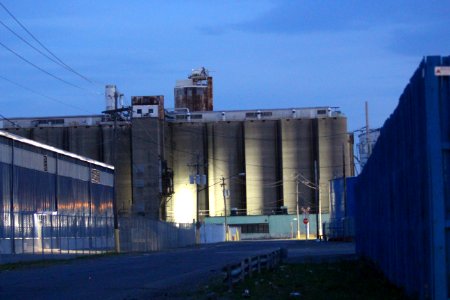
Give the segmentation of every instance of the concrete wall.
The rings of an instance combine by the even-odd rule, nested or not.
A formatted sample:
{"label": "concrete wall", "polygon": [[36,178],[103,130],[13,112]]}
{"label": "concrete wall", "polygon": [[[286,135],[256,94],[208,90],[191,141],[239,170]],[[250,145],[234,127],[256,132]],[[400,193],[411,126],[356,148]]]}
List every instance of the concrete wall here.
{"label": "concrete wall", "polygon": [[[295,238],[297,231],[297,216],[289,214],[290,215],[264,215],[242,216],[231,216],[227,217],[227,223],[229,226],[233,226],[245,224],[268,224],[269,228],[269,233],[241,233],[241,239],[275,238]],[[309,224],[309,239],[316,239],[316,222],[317,218],[316,214],[311,214],[308,216]],[[209,217],[204,220],[206,224],[224,224],[224,217]],[[302,240],[306,238],[306,226],[303,222],[304,216],[300,213],[300,231]],[[329,222],[329,214],[321,214],[322,222]]]}
{"label": "concrete wall", "polygon": [[142,215],[148,216],[153,219],[160,219],[161,195],[161,159],[165,159],[162,155],[162,131],[162,121],[156,118],[138,118],[133,120],[133,124],[131,132],[132,148],[133,192],[134,199],[133,204],[133,212]]}

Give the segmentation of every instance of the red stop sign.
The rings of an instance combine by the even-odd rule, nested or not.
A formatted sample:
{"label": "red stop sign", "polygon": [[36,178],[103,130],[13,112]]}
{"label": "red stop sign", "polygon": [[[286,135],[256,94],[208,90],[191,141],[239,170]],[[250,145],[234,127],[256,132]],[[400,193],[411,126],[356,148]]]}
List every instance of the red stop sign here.
{"label": "red stop sign", "polygon": [[304,224],[308,224],[309,221],[308,218],[304,218],[303,221]]}

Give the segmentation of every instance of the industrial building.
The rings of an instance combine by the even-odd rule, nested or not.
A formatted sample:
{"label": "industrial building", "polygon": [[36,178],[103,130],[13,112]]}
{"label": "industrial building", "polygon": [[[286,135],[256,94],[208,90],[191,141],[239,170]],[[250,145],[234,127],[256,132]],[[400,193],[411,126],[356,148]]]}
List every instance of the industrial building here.
{"label": "industrial building", "polygon": [[0,196],[0,253],[29,253],[53,251],[88,250],[105,250],[114,246],[113,229],[114,168],[109,165],[5,132],[0,130]]}
{"label": "industrial building", "polygon": [[364,167],[371,154],[373,149],[380,134],[380,128],[375,128],[377,129],[370,129],[369,132],[364,131],[359,134],[358,133],[358,138],[359,142],[357,145],[358,154],[358,158],[361,169]]}
{"label": "industrial building", "polygon": [[206,69],[194,70],[189,77],[190,84],[182,84],[178,81],[174,90],[175,110],[164,109],[164,96],[132,96],[132,108],[123,108],[110,101],[119,98],[114,86],[108,86],[106,94],[107,111],[120,110],[124,114],[35,118],[17,118],[2,122],[3,130],[11,132],[76,153],[115,165],[116,169],[116,191],[119,215],[141,215],[149,218],[180,222],[191,222],[207,216],[281,214],[294,214],[297,209],[297,197],[301,206],[310,207],[311,213],[320,212],[326,214],[329,210],[329,181],[334,178],[353,175],[353,136],[347,132],[347,120],[344,114],[330,107],[212,111],[212,79]]}

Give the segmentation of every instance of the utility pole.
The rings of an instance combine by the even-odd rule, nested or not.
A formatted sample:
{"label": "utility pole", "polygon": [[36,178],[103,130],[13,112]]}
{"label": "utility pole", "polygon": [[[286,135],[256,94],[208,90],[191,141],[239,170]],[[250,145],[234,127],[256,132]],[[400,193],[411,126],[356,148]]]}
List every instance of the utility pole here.
{"label": "utility pole", "polygon": [[322,235],[321,216],[321,208],[320,197],[319,180],[318,173],[317,160],[315,160],[314,163],[315,186],[315,195],[317,208],[316,213],[316,237],[318,241]]}
{"label": "utility pole", "polygon": [[343,157],[343,191],[344,209],[344,217],[348,216],[347,215],[347,190],[346,171],[346,166],[345,151],[345,147],[346,146],[342,145]]}
{"label": "utility pole", "polygon": [[[118,114],[121,112],[130,112],[132,107],[126,107],[118,108],[118,98],[124,95],[120,94],[116,91],[114,93],[114,109],[110,110],[103,111],[102,113],[110,115],[113,121],[113,137],[111,141],[111,164],[114,164],[115,170],[117,170],[116,166],[117,158],[117,145],[116,147],[117,139],[117,124]],[[115,251],[120,254],[120,238],[118,220],[117,193],[116,194],[117,183],[117,177],[114,173],[113,205],[114,227]]]}
{"label": "utility pole", "polygon": [[367,152],[367,159],[371,154],[371,150],[370,137],[369,122],[368,107],[368,103],[366,100],[365,105],[365,109],[366,127],[366,134]]}
{"label": "utility pole", "polygon": [[197,153],[196,158],[196,163],[191,165],[187,165],[190,167],[195,167],[195,170],[196,174],[194,175],[190,175],[191,178],[190,181],[191,184],[196,184],[196,218],[195,222],[196,226],[196,239],[197,243],[200,243],[200,232],[199,230],[201,226],[200,220],[199,199],[200,191],[204,189],[199,188],[201,183],[202,184],[206,184],[206,176],[202,175],[200,175],[200,166],[203,166],[203,164],[200,164],[200,154]]}
{"label": "utility pole", "polygon": [[[116,178],[116,174],[115,173],[114,180],[114,186],[113,205],[114,223],[114,227],[115,247],[116,253],[120,253],[120,235],[118,223],[118,216],[117,199],[116,186],[117,182]],[[114,124],[113,125],[113,137],[114,141],[112,143],[113,160],[114,164],[117,162],[117,151],[116,147],[117,137],[117,112],[115,111],[113,117]],[[118,110],[117,109],[118,101],[118,95],[117,91],[115,91],[114,96],[114,110]]]}
{"label": "utility pole", "polygon": [[221,185],[223,194],[224,208],[224,215],[225,233],[225,241],[228,241],[229,232],[228,228],[227,217],[227,212],[226,195],[226,191],[225,187],[226,187],[225,179],[222,175],[221,180]]}
{"label": "utility pole", "polygon": [[198,230],[199,228],[200,221],[199,218],[199,195],[200,191],[199,190],[199,181],[198,177],[200,173],[200,167],[199,160],[200,158],[198,153],[197,152],[196,161],[196,225]]}
{"label": "utility pole", "polygon": [[199,199],[200,191],[205,190],[199,188],[201,184],[205,185],[206,183],[206,178],[204,175],[200,175],[200,167],[204,165],[200,163],[200,154],[196,154],[196,163],[186,165],[189,167],[194,167],[195,169],[195,173],[194,175],[190,175],[190,183],[192,184],[196,184],[196,221],[198,227],[200,220],[199,203]]}
{"label": "utility pole", "polygon": [[296,205],[297,223],[297,239],[300,240],[300,222],[299,205],[299,187],[300,181],[297,173],[296,188],[296,199],[297,197]]}

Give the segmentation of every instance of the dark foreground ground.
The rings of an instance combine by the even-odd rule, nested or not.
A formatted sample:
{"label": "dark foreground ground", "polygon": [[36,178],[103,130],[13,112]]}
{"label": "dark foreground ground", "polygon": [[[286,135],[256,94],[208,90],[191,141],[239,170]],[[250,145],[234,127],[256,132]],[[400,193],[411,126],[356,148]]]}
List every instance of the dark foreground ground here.
{"label": "dark foreground ground", "polygon": [[331,300],[349,300],[353,299],[376,300],[380,299],[391,300],[407,299],[402,290],[389,283],[386,278],[369,263],[364,260],[339,260],[323,261],[319,263],[303,263],[283,264],[276,269],[255,274],[250,278],[246,278],[244,282],[237,284],[231,291],[224,285],[222,280],[212,281],[194,293],[184,293],[184,299],[215,299],[219,300],[230,299],[291,299],[318,300],[322,299]]}
{"label": "dark foreground ground", "polygon": [[[203,246],[195,248],[186,248],[162,252],[98,257],[83,259],[73,259],[62,262],[52,262],[36,265],[27,263],[18,265],[19,269],[8,269],[6,264],[0,270],[0,299],[133,299],[182,299],[205,286],[212,278],[216,278],[220,275],[222,267],[228,263],[237,262],[246,257],[271,251],[281,247],[288,249],[288,261],[298,262],[352,255],[354,251],[354,245],[350,243],[317,242],[313,241],[273,240],[275,241],[260,241],[225,243]],[[3,262],[8,260],[3,256]]]}

